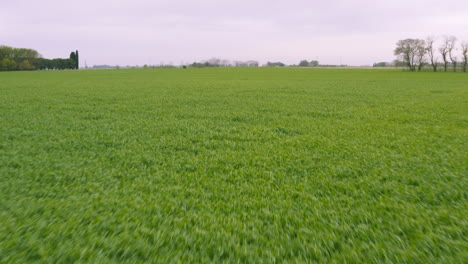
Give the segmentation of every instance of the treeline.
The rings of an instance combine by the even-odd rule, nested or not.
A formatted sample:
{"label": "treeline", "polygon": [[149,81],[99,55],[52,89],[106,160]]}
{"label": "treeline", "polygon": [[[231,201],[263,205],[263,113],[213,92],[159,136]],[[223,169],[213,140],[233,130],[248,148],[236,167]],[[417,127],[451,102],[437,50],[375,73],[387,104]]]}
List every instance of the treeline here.
{"label": "treeline", "polygon": [[407,64],[404,62],[399,60],[395,60],[391,62],[380,62],[374,63],[372,67],[406,67]]}
{"label": "treeline", "polygon": [[197,68],[207,68],[226,67],[259,67],[259,65],[258,61],[251,60],[247,61],[234,61],[232,62],[228,60],[215,58],[213,58],[203,62],[195,62],[191,64],[188,65],[188,67]]}
{"label": "treeline", "polygon": [[233,61],[233,62],[223,59],[213,58],[206,61],[200,62],[196,62],[187,65],[183,65],[186,69],[187,67],[196,68],[205,68],[228,67],[286,67],[345,67],[348,65],[323,65],[318,62],[320,61],[314,60],[309,61],[307,60],[301,60],[298,64],[294,64],[288,65],[282,62],[270,62],[270,61],[265,64],[260,66],[259,62],[254,60],[244,61]]}
{"label": "treeline", "polygon": [[297,66],[302,67],[317,67],[319,66],[319,62],[315,60],[310,61],[310,62],[306,60],[302,60],[302,62],[301,60]]}
{"label": "treeline", "polygon": [[7,46],[0,46],[0,71],[15,71],[22,70],[20,71],[37,70],[54,70],[75,69],[79,69],[79,55],[78,51],[71,52],[69,58],[65,59],[60,58],[52,59],[47,59],[43,58],[36,50],[23,48],[15,48]]}
{"label": "treeline", "polygon": [[349,65],[345,65],[325,64],[320,64],[319,61],[315,60],[307,61],[309,60],[302,60],[297,64],[287,65],[281,62],[267,62],[267,64],[263,66],[268,67],[331,67],[329,68],[338,67],[346,67]]}
{"label": "treeline", "polygon": [[400,40],[396,43],[397,47],[395,48],[394,53],[404,64],[411,71],[421,71],[425,66],[429,66],[435,72],[442,69],[445,73],[450,69],[455,72],[459,69],[464,72],[467,72],[468,62],[468,42],[459,42],[455,36],[445,36],[439,41],[434,37],[429,37],[425,39],[408,39]]}

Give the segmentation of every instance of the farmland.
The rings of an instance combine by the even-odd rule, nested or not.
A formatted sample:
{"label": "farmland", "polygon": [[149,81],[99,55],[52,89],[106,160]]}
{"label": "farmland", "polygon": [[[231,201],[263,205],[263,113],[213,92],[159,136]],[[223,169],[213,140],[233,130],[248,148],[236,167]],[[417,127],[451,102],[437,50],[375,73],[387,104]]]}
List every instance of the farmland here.
{"label": "farmland", "polygon": [[266,68],[250,69],[168,69],[16,72],[0,73],[0,263],[51,262],[66,263],[75,262],[102,263],[118,261],[127,262],[274,262],[348,262],[467,263],[467,128],[468,75],[460,73],[413,73],[394,70],[294,69]]}

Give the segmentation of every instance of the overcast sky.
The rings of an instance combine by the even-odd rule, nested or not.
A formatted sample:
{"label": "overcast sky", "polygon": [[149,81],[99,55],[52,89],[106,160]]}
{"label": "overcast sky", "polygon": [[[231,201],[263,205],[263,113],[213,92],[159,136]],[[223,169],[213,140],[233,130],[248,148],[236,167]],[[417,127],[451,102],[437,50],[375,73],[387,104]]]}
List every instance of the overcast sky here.
{"label": "overcast sky", "polygon": [[298,63],[300,59],[317,60],[324,64],[368,65],[378,61],[390,61],[394,59],[393,50],[397,41],[404,38],[424,38],[429,35],[453,35],[468,42],[468,0],[247,0],[74,0],[0,0],[0,45],[37,49],[46,58],[68,57],[72,50],[79,49],[81,66],[86,62],[90,66],[99,64],[122,65],[135,65],[169,63],[177,64],[204,60],[214,57],[233,60],[281,61],[287,63]]}

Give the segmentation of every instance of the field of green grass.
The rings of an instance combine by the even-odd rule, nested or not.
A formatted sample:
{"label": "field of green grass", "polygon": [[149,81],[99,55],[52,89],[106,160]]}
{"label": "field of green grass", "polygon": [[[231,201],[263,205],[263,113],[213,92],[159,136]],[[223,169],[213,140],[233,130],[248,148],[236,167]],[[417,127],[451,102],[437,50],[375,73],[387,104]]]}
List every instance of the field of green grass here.
{"label": "field of green grass", "polygon": [[0,263],[48,262],[52,263],[165,262],[199,263],[212,262],[270,263],[275,262],[394,263],[468,263],[467,145],[468,118],[468,73],[412,73],[395,70],[291,69],[169,69],[17,72],[0,73]]}

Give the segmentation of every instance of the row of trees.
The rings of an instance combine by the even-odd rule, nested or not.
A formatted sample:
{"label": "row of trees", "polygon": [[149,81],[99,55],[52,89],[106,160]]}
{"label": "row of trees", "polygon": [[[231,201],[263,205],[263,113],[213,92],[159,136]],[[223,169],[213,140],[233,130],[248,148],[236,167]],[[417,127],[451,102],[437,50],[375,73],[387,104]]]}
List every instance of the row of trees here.
{"label": "row of trees", "polygon": [[317,67],[319,66],[319,62],[315,60],[310,61],[310,62],[306,60],[303,60],[299,62],[298,66],[301,67]]}
{"label": "row of trees", "polygon": [[399,60],[395,60],[391,62],[380,62],[374,63],[372,67],[405,67],[408,65],[404,62]]}
{"label": "row of trees", "polygon": [[232,62],[228,60],[221,59],[215,58],[210,59],[204,62],[195,62],[187,66],[195,68],[216,67],[259,67],[259,65],[258,61],[248,60],[250,61],[236,61]]}
{"label": "row of trees", "polygon": [[19,48],[15,48],[7,46],[0,46],[0,71],[34,70],[52,70],[75,69],[79,69],[79,55],[78,51],[72,52],[68,59],[63,59],[59,58],[55,59],[47,59],[43,58],[36,50],[31,49]]}
{"label": "row of trees", "polygon": [[36,51],[31,49],[19,48],[14,48],[7,46],[0,46],[0,71],[26,70],[30,70],[34,68],[31,62],[37,59],[40,58],[40,54]]}
{"label": "row of trees", "polygon": [[266,66],[269,67],[283,67],[287,66],[287,65],[281,62],[267,62]]}
{"label": "row of trees", "polygon": [[456,72],[459,65],[464,73],[467,71],[468,63],[468,42],[461,42],[458,44],[456,36],[444,36],[441,42],[437,47],[437,39],[434,37],[429,37],[424,40],[422,39],[410,39],[398,40],[396,49],[394,50],[394,54],[400,58],[409,69],[411,71],[420,71],[426,65],[430,65],[435,73],[437,71],[440,65],[446,73],[450,67]]}
{"label": "row of trees", "polygon": [[[228,60],[221,59],[215,58],[202,62],[195,62],[186,66],[194,68],[217,67],[258,67],[260,66],[258,62],[253,60],[247,61],[234,61],[232,62]],[[288,66],[295,67],[332,67],[347,66],[345,65],[322,65],[316,60],[312,60],[310,61],[306,60],[302,60],[296,65],[288,65],[282,62],[268,62],[262,67],[290,67]]]}
{"label": "row of trees", "polygon": [[310,62],[306,60],[301,60],[298,65],[290,65],[293,67],[325,67],[329,68],[338,67],[348,67],[348,65],[340,64],[320,64],[319,61],[315,60],[310,61]]}

